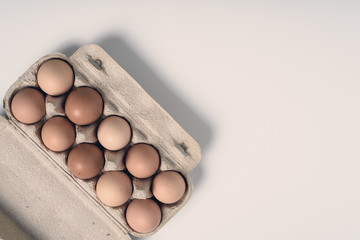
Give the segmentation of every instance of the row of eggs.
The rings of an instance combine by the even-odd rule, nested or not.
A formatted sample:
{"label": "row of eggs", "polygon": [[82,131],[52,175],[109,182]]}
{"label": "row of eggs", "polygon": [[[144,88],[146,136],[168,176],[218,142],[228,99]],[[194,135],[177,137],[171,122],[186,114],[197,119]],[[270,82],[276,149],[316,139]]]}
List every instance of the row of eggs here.
{"label": "row of eggs", "polygon": [[[69,93],[65,99],[65,116],[55,116],[47,120],[43,125],[41,131],[41,140],[46,147],[55,152],[61,152],[70,148],[75,142],[75,129],[74,124],[82,126],[94,123],[102,116],[104,103],[101,94],[91,87],[80,87],[72,89],[74,81],[74,72],[70,64],[60,59],[50,59],[41,65],[37,73],[37,82],[41,90],[46,94],[52,96],[58,96]],[[124,159],[126,168],[131,175],[137,178],[148,178],[154,176],[152,183],[152,191],[155,198],[160,202],[166,204],[173,204],[180,200],[186,191],[186,184],[181,174],[175,171],[164,171],[157,173],[160,166],[160,158],[158,150],[152,145],[145,143],[138,143],[129,148]],[[71,173],[76,177],[82,179],[90,179],[99,175],[103,169],[105,161],[103,152],[96,144],[88,143],[81,143],[72,148],[67,157],[67,165]],[[120,206],[129,201],[133,191],[131,180],[127,173],[120,171],[108,171],[100,176],[95,187],[96,195],[102,203],[110,207]],[[11,103],[11,112],[18,121],[27,124],[33,124],[40,121],[46,114],[44,94],[35,88],[24,88],[15,94]],[[129,122],[123,117],[112,115],[103,119],[97,127],[97,139],[103,148],[112,151],[117,151],[125,148],[131,142],[132,132]],[[133,199],[126,209],[126,219],[130,227],[134,230],[141,233],[152,232],[161,222],[161,211],[159,206],[153,199]]]}

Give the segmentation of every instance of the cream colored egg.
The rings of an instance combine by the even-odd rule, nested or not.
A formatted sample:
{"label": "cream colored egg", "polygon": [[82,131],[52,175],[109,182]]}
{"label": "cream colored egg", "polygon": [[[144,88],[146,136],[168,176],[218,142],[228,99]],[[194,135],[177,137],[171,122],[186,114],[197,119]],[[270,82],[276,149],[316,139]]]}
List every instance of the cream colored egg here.
{"label": "cream colored egg", "polygon": [[54,96],[62,95],[71,89],[73,85],[74,81],[74,73],[72,67],[68,63],[63,60],[57,59],[50,59],[42,64],[39,69],[37,75],[37,81],[40,87],[43,91],[49,95]]}
{"label": "cream colored egg", "polygon": [[171,204],[176,202],[180,200],[184,194],[186,189],[186,184],[184,179],[180,173],[173,171],[164,171],[155,176],[155,177],[152,184],[152,190],[155,197],[161,202],[167,204]]}
{"label": "cream colored egg", "polygon": [[104,204],[111,207],[116,207],[122,205],[128,201],[132,193],[132,184],[130,179],[128,175],[123,172],[119,171],[110,171],[103,174],[99,179],[96,185],[96,194],[100,201]]}
{"label": "cream colored egg", "polygon": [[111,116],[104,119],[100,124],[97,131],[97,136],[100,143],[103,147],[107,149],[112,151],[116,151],[121,149],[125,147],[130,142],[132,133],[131,128],[128,122],[124,118],[117,116]]}

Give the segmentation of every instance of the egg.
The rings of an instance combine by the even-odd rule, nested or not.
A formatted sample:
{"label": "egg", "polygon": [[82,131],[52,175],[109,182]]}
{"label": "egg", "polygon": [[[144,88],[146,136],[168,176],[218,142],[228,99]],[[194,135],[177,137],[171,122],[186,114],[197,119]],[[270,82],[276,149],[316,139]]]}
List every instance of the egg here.
{"label": "egg", "polygon": [[126,155],[125,162],[127,170],[134,176],[138,178],[147,178],[155,174],[159,167],[160,162],[160,158],[157,150],[152,146],[148,144],[142,143],[138,143],[130,148]]}
{"label": "egg", "polygon": [[67,97],[65,103],[65,112],[68,118],[74,123],[78,125],[88,125],[95,122],[102,115],[103,109],[103,100],[99,92],[92,88],[88,87],[81,87],[73,89]]}
{"label": "egg", "polygon": [[162,216],[160,208],[158,204],[154,200],[150,199],[133,199],[128,206],[126,212],[126,218],[127,222],[131,228],[137,232],[142,233],[148,233],[154,231],[159,225],[161,221]]}
{"label": "egg", "polygon": [[172,171],[163,171],[165,172],[161,172],[157,175],[155,177],[152,184],[152,191],[156,199],[163,203],[167,204],[171,204],[176,202],[180,200],[184,194],[186,189],[186,184],[184,178],[178,172]]}
{"label": "egg", "polygon": [[103,174],[98,180],[96,186],[96,194],[100,201],[104,204],[111,207],[117,207],[122,205],[129,200],[132,193],[132,183],[129,177],[126,173],[119,171],[110,171]]}
{"label": "egg", "polygon": [[104,158],[103,153],[100,148],[93,144],[83,143],[78,145],[70,151],[67,160],[67,164],[70,171],[75,177],[82,179],[89,179],[94,177],[100,173],[103,168],[104,164]]}
{"label": "egg", "polygon": [[74,73],[72,67],[68,63],[63,60],[57,59],[50,59],[42,64],[39,69],[37,73],[37,80],[38,84],[43,91],[49,95],[54,96],[62,95],[71,89],[73,85],[74,81]]}
{"label": "egg", "polygon": [[97,136],[100,143],[103,147],[107,149],[112,151],[116,151],[121,149],[125,147],[130,142],[132,134],[130,125],[124,118],[117,116],[110,116],[101,121],[97,131]]}
{"label": "egg", "polygon": [[41,120],[45,114],[45,98],[43,94],[39,91],[33,88],[26,88],[19,91],[13,98],[11,104],[11,111],[14,117],[20,122],[27,124],[32,124],[37,122]]}
{"label": "egg", "polygon": [[69,120],[64,117],[58,116],[53,117],[46,121],[41,130],[41,138],[43,142],[46,147],[53,151],[58,152],[64,151],[71,147],[75,140],[75,129],[73,125]]}

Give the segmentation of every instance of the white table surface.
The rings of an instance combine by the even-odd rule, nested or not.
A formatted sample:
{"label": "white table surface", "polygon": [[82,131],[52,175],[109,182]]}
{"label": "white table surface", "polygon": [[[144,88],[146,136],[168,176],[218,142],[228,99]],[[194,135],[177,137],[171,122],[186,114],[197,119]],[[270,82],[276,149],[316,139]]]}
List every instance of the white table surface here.
{"label": "white table surface", "polygon": [[2,98],[10,85],[37,59],[48,53],[60,51],[70,55],[81,45],[88,43],[98,43],[145,88],[202,146],[203,156],[200,166],[192,173],[195,184],[195,191],[190,201],[162,230],[149,239],[204,239],[279,240],[360,239],[360,26],[360,3],[355,1],[312,1],[293,3],[282,1],[194,1],[171,3],[164,1],[56,1],[0,1],[0,94]]}

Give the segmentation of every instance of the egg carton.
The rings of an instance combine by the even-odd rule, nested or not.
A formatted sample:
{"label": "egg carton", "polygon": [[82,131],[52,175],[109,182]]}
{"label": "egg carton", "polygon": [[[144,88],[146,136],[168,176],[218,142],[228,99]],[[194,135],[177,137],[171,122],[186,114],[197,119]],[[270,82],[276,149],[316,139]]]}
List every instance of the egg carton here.
{"label": "egg carton", "polygon": [[[54,53],[43,57],[31,66],[8,90],[3,101],[4,107],[7,117],[0,117],[0,142],[2,146],[0,150],[0,207],[7,209],[8,213],[31,235],[37,239],[130,239],[129,233],[137,237],[145,237],[153,234],[163,227],[184,205],[188,201],[193,189],[189,174],[199,163],[201,156],[200,145],[123,69],[101,48],[96,45],[86,45],[81,47],[69,58],[60,53]],[[64,105],[66,96],[55,97],[51,96],[46,96],[46,114],[40,122],[32,125],[23,124],[16,120],[12,114],[10,106],[13,96],[20,90],[27,87],[39,88],[36,79],[36,75],[39,67],[43,62],[55,58],[62,59],[70,63],[73,68],[75,75],[74,87],[87,86],[94,88],[101,94],[104,100],[104,109],[102,117],[95,123],[88,126],[76,126],[76,139],[74,145],[84,142],[97,143],[96,130],[100,121],[108,115],[118,115],[127,119],[132,128],[132,140],[128,147],[140,142],[152,144],[159,152],[161,161],[159,171],[174,170],[182,174],[186,182],[187,187],[184,195],[181,200],[174,204],[160,204],[162,219],[160,225],[152,232],[144,234],[133,231],[127,223],[124,214],[128,203],[116,208],[107,207],[98,200],[94,190],[95,180],[83,180],[75,178],[69,171],[66,162],[68,151],[57,153],[47,149],[43,144],[40,137],[41,128],[46,120],[56,115],[65,116]],[[123,159],[127,148],[116,152],[104,150],[105,164],[103,171],[118,170],[125,170]],[[142,179],[133,179],[133,192],[131,199],[143,199],[152,197],[151,188],[152,178]]]}

